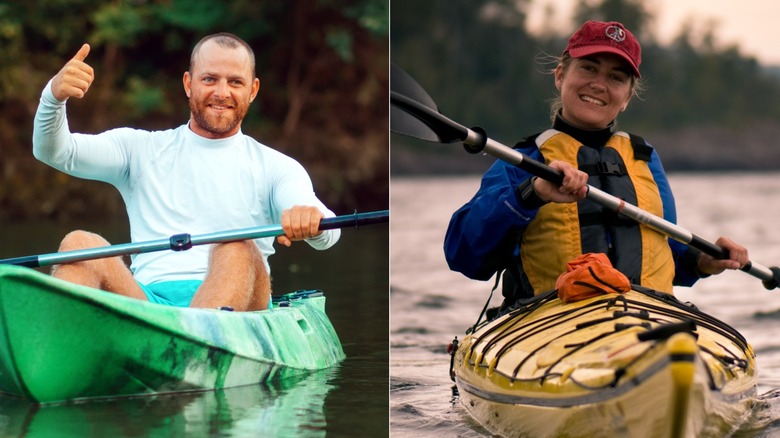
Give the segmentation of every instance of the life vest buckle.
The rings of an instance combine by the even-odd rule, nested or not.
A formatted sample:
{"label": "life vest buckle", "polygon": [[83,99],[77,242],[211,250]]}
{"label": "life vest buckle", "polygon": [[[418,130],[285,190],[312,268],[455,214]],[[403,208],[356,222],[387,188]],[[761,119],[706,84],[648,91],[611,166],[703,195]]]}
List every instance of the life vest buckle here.
{"label": "life vest buckle", "polygon": [[619,163],[615,163],[601,161],[596,164],[599,174],[606,175],[621,175],[624,173]]}

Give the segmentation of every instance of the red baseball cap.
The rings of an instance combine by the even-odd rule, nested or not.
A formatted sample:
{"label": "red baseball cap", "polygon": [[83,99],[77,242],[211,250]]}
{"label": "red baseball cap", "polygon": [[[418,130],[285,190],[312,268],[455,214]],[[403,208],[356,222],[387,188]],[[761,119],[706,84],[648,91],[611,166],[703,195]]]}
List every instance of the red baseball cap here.
{"label": "red baseball cap", "polygon": [[635,36],[619,22],[608,22],[588,21],[572,35],[564,52],[569,52],[572,57],[579,58],[598,53],[613,53],[623,57],[631,66],[636,76],[640,78],[639,66],[641,62],[641,47]]}

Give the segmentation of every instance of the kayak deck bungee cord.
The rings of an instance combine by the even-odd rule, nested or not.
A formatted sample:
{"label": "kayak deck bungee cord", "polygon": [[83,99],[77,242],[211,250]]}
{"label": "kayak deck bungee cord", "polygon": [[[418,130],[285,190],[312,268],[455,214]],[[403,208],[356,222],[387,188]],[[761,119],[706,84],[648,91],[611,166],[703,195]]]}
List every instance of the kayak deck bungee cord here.
{"label": "kayak deck bungee cord", "polygon": [[522,303],[491,321],[483,323],[461,340],[453,353],[451,372],[464,405],[475,418],[492,432],[507,436],[664,436],[679,437],[732,431],[750,417],[756,394],[755,355],[744,337],[731,327],[670,295],[635,286],[625,294],[611,294],[565,303],[552,291]]}

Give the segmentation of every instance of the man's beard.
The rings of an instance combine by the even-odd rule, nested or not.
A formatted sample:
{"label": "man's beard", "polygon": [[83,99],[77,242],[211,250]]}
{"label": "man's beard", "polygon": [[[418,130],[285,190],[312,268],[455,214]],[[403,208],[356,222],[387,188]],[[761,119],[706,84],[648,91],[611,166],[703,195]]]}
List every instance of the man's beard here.
{"label": "man's beard", "polygon": [[[200,104],[193,99],[189,99],[189,104],[192,116],[198,126],[204,130],[217,136],[223,135],[231,131],[239,125],[247,113],[248,105],[241,105],[236,102],[232,105],[233,109],[231,113],[224,116],[207,115],[206,112],[208,107],[207,103]],[[213,104],[219,105],[221,103],[211,102]]]}

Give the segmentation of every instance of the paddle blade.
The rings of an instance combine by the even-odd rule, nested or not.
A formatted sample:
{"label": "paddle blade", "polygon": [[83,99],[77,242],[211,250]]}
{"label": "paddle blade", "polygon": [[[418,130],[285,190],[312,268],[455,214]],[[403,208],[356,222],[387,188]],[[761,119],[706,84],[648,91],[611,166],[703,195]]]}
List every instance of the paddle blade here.
{"label": "paddle blade", "polygon": [[437,105],[426,91],[406,72],[395,64],[391,64],[391,91],[395,92],[414,100],[427,107],[439,113]]}
{"label": "paddle blade", "polygon": [[437,143],[451,143],[457,141],[462,141],[468,136],[468,129],[440,114],[437,106],[433,100],[417,82],[401,68],[392,63],[391,68],[391,131],[399,134]]}
{"label": "paddle blade", "polygon": [[429,127],[418,118],[401,109],[395,105],[391,105],[391,131],[396,133],[426,141],[437,143],[442,143],[440,137]]}

